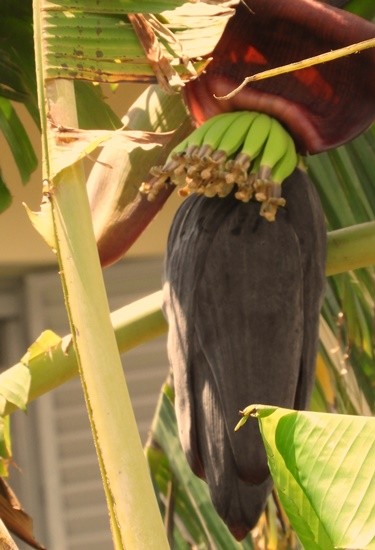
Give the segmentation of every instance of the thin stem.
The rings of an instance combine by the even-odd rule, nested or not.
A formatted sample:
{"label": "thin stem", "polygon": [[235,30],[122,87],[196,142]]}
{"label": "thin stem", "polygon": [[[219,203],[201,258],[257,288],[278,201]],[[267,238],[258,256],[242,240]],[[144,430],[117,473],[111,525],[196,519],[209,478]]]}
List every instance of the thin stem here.
{"label": "thin stem", "polygon": [[241,84],[225,96],[213,96],[219,100],[227,100],[232,98],[242,90],[247,84],[258,81],[274,77],[279,75],[301,70],[316,65],[321,64],[338,59],[339,58],[358,53],[363,50],[375,47],[375,38],[373,38],[354,44],[302,60],[279,67],[260,72],[245,78]]}

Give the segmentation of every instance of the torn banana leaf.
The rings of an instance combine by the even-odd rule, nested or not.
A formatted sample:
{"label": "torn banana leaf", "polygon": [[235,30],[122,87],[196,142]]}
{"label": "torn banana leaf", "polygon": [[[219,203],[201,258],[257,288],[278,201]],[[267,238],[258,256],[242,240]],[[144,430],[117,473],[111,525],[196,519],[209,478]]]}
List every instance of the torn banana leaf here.
{"label": "torn banana leaf", "polygon": [[[6,527],[15,535],[32,547],[39,550],[43,550],[44,548],[35,538],[33,534],[33,525],[32,518],[23,510],[19,501],[15,494],[5,480],[0,477],[0,516]],[[8,548],[8,546],[3,539],[4,533],[2,532],[0,536],[0,540],[1,548]]]}
{"label": "torn banana leaf", "polygon": [[44,1],[43,6],[43,13],[45,29],[43,49],[45,56],[46,78],[55,78],[82,79],[100,82],[111,82],[132,81],[155,82],[156,78],[167,87],[180,87],[183,82],[195,77],[204,70],[210,60],[201,58],[210,54],[219,40],[227,22],[234,12],[227,2],[213,4],[172,1],[141,2],[118,0],[94,3],[82,0],[70,4],[59,0],[52,2]]}
{"label": "torn banana leaf", "polygon": [[83,130],[72,128],[61,128],[51,132],[50,136],[51,157],[53,158],[54,170],[51,176],[56,177],[62,170],[87,157],[97,149],[105,144],[118,155],[123,150],[129,152],[136,148],[146,151],[165,146],[172,138],[172,132],[162,133],[135,131],[113,130],[114,131],[100,130]]}

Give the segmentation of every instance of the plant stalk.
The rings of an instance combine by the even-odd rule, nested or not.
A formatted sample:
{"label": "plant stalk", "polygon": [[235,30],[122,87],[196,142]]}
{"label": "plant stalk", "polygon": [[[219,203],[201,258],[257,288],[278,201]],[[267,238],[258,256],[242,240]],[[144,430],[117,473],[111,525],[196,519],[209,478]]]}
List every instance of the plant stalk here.
{"label": "plant stalk", "polygon": [[328,246],[327,255],[326,274],[329,276],[364,267],[375,265],[375,221],[372,221],[333,231],[328,234]]}
{"label": "plant stalk", "polygon": [[101,472],[110,516],[114,547],[118,549],[160,549],[169,548],[144,454],[125,381],[114,332],[111,324],[108,303],[92,225],[91,216],[82,166],[77,163],[65,169],[53,178],[55,162],[59,154],[51,124],[55,127],[59,125],[78,127],[73,82],[61,80],[48,80],[44,78],[43,25],[43,0],[34,0],[34,14],[38,94],[42,118],[42,130],[45,160],[44,165],[45,199],[51,202],[56,248],[65,300],[70,323],[76,356]]}

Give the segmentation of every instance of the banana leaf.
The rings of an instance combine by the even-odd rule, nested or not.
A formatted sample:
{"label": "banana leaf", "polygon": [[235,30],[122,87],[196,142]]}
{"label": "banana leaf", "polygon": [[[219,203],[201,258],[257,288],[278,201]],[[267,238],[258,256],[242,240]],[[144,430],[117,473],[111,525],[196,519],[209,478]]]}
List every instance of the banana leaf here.
{"label": "banana leaf", "polygon": [[[332,361],[331,368],[342,391],[353,384],[349,380],[353,376],[358,386],[355,391],[360,400],[374,412],[375,408],[375,354],[374,307],[375,269],[372,267],[334,276],[328,278],[327,294],[322,313],[325,321],[336,338],[336,355],[340,352],[342,359],[341,375],[333,366],[335,354],[322,339],[321,343],[324,349],[326,361]],[[319,191],[327,220],[328,230],[375,220],[375,175],[372,168],[375,162],[375,137],[373,127],[352,142],[335,150],[308,158],[307,162],[310,175]],[[353,412],[352,405],[345,398],[341,403],[340,412]],[[355,409],[361,415],[361,407]]]}
{"label": "banana leaf", "polygon": [[367,549],[374,548],[375,540],[375,511],[373,506],[375,486],[375,450],[372,437],[375,426],[375,419],[356,416],[305,412],[266,406],[250,405],[251,415],[257,417],[269,459],[269,465],[281,499],[305,548],[312,549],[348,548]]}
{"label": "banana leaf", "polygon": [[210,60],[202,60],[201,56],[209,54],[213,50],[221,35],[228,20],[234,12],[232,8],[217,5],[184,3],[180,0],[139,2],[119,0],[94,4],[86,0],[82,0],[70,4],[59,0],[55,2],[44,1],[43,11],[48,31],[44,37],[45,67],[46,77],[51,78],[84,79],[98,82],[119,82],[123,81],[152,82],[156,80],[168,89],[179,88],[185,81],[196,77],[205,67]]}

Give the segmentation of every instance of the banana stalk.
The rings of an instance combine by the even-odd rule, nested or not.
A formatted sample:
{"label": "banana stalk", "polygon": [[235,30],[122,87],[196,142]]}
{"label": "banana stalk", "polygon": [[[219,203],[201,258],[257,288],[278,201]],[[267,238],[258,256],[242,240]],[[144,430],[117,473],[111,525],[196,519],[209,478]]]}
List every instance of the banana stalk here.
{"label": "banana stalk", "polygon": [[[169,548],[155,497],[125,381],[122,366],[110,320],[108,304],[91,221],[91,217],[82,166],[78,163],[57,173],[52,145],[55,139],[51,121],[64,126],[77,127],[77,122],[73,84],[64,80],[47,79],[45,72],[44,26],[45,22],[41,1],[35,0],[34,5],[34,21],[39,104],[41,113],[42,135],[44,151],[44,198],[50,204],[56,253],[58,258],[63,289],[82,383],[109,511],[114,547],[119,550],[125,548]],[[144,521],[145,513],[149,520]]]}

